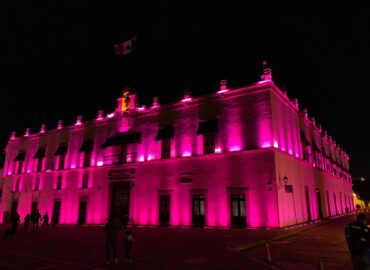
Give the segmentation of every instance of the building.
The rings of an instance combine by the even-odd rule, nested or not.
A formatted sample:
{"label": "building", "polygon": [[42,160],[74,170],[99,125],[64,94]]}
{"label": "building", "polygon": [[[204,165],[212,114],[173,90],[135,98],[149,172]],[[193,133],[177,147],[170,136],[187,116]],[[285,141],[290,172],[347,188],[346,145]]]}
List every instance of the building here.
{"label": "building", "polygon": [[349,157],[321,127],[313,118],[309,118],[306,110],[300,111],[297,100],[291,100],[273,83],[270,69],[265,66],[261,81],[244,87],[229,89],[223,80],[218,91],[203,97],[193,98],[187,92],[183,100],[162,106],[155,97],[151,108],[137,106],[134,92],[125,91],[121,97],[114,112],[106,115],[100,110],[96,119],[84,122],[79,115],[75,124],[67,127],[60,121],[57,128],[46,131],[44,124],[39,133],[31,134],[27,128],[25,135],[17,137],[13,133],[6,147],[6,158],[4,166],[4,187],[0,210],[0,217],[4,222],[12,211],[17,209],[22,218],[28,213],[38,209],[56,216],[61,224],[102,224],[111,213],[116,214],[125,222],[136,225],[204,226],[225,227],[235,226],[258,227],[282,227],[339,215],[354,210],[351,177],[349,171]]}

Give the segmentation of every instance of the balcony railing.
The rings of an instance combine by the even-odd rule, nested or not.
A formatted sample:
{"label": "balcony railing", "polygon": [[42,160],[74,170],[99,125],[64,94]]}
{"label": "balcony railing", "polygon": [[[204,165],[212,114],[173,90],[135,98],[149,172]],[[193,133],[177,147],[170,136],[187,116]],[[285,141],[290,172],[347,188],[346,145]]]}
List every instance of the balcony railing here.
{"label": "balcony railing", "polygon": [[103,160],[105,165],[114,165],[119,164],[132,163],[136,162],[137,157],[137,153],[135,152],[131,153],[129,153],[125,155],[120,154],[108,155],[103,156]]}

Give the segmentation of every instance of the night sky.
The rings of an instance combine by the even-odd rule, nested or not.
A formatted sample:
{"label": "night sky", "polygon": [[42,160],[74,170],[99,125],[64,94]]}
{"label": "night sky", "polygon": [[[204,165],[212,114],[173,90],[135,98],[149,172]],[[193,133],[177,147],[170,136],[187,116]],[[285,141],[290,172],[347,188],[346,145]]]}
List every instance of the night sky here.
{"label": "night sky", "polygon": [[[23,135],[28,126],[32,132],[38,132],[43,122],[50,129],[56,128],[59,118],[67,125],[74,123],[78,114],[82,114],[85,120],[93,119],[100,108],[109,113],[115,108],[116,101],[125,86],[130,86],[138,92],[140,103],[149,106],[154,96],[158,96],[161,104],[176,101],[183,97],[184,89],[190,89],[191,95],[197,96],[217,91],[220,79],[227,79],[229,86],[236,87],[258,81],[262,70],[262,61],[267,60],[273,72],[274,81],[280,88],[286,88],[289,98],[298,98],[301,109],[307,108],[309,113],[350,156],[353,177],[366,177],[367,182],[354,186],[361,196],[370,200],[370,131],[368,105],[369,86],[367,82],[370,72],[370,20],[369,11],[363,8],[352,14],[347,13],[310,12],[306,14],[262,8],[232,4],[222,5],[173,5],[155,0],[156,4],[129,4],[125,1],[103,1],[97,6],[85,1],[26,1],[22,3],[8,3],[0,9],[0,50],[1,128],[0,145],[4,149],[12,131],[16,131],[18,135]],[[136,35],[138,39],[138,47],[132,54],[121,57],[114,55],[113,45]]]}

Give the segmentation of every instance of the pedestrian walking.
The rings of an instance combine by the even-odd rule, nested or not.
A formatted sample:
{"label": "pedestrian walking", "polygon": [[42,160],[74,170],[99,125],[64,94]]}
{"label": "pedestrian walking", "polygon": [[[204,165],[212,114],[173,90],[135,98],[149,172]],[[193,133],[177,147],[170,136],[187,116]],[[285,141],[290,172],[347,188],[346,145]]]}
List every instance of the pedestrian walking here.
{"label": "pedestrian walking", "polygon": [[42,220],[42,228],[43,228],[47,229],[49,222],[49,217],[47,212],[45,212],[45,213],[41,220]]}
{"label": "pedestrian walking", "polygon": [[133,238],[132,232],[129,230],[128,230],[124,238],[124,262],[126,263],[130,263],[132,262],[131,257],[131,250],[133,243],[134,239]]}
{"label": "pedestrian walking", "polygon": [[32,214],[31,218],[33,223],[33,231],[36,231],[38,227],[39,222],[41,218],[41,215],[38,209]]}
{"label": "pedestrian walking", "polygon": [[367,226],[367,217],[364,213],[357,214],[357,220],[347,225],[345,229],[345,235],[348,246],[350,252],[353,265],[353,270],[370,270],[370,255],[369,234],[369,230]]}
{"label": "pedestrian walking", "polygon": [[13,235],[15,235],[17,231],[19,223],[20,223],[20,216],[16,210],[12,215],[11,220],[11,228],[13,232]]}
{"label": "pedestrian walking", "polygon": [[118,263],[117,250],[117,243],[119,235],[120,230],[122,229],[122,225],[118,218],[117,219],[114,215],[108,219],[108,221],[104,227],[104,231],[106,231],[106,243],[105,247],[106,261],[107,264],[110,264],[112,258],[114,261],[114,263]]}
{"label": "pedestrian walking", "polygon": [[31,218],[30,214],[27,214],[24,219],[24,231],[27,231],[31,220]]}

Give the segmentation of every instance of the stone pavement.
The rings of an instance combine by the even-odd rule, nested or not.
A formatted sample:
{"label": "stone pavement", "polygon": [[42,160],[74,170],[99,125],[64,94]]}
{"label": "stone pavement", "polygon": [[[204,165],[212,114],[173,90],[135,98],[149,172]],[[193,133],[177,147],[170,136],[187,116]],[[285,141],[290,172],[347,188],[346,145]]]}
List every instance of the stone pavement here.
{"label": "stone pavement", "polygon": [[[133,260],[132,264],[126,264],[122,263],[123,249],[121,242],[119,247],[120,261],[117,265],[106,265],[104,255],[105,233],[102,226],[59,225],[55,230],[50,229],[24,232],[21,225],[18,233],[12,238],[0,239],[0,269],[27,269],[50,270],[65,269],[93,269],[97,270],[106,269],[196,269],[254,269],[258,270],[277,269],[318,269],[318,259],[322,257],[326,269],[351,269],[349,255],[345,245],[343,226],[351,220],[353,215],[332,220],[316,223],[306,226],[287,229],[228,229],[192,228],[131,227],[135,241],[132,254]],[[272,260],[272,264],[266,263],[266,238],[271,240],[270,248]],[[5,225],[0,226],[0,237],[5,229]],[[339,263],[343,268],[329,268],[333,265],[337,267]]]}

